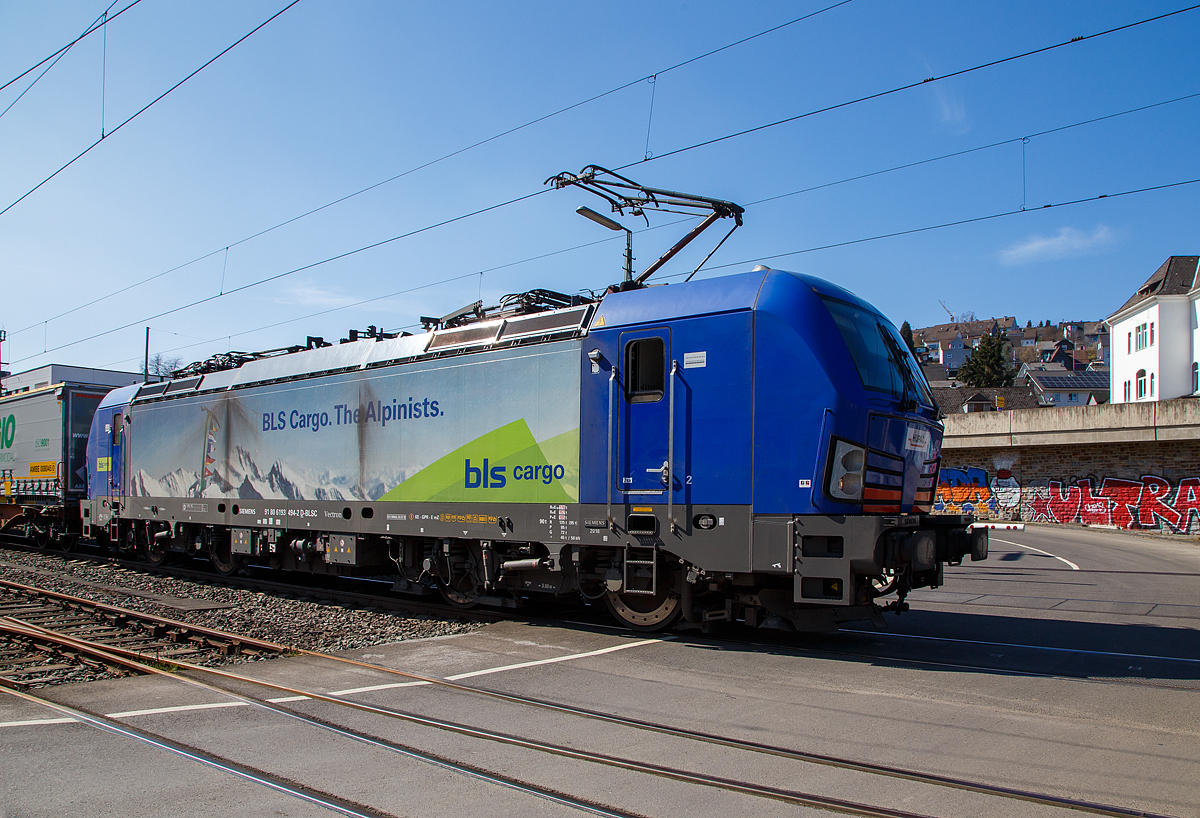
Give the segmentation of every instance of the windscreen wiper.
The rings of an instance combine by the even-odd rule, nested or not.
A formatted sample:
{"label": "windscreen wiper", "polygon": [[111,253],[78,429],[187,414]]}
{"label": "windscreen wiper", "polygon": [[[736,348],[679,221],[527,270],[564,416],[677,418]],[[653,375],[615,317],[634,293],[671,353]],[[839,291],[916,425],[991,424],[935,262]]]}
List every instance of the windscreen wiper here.
{"label": "windscreen wiper", "polygon": [[877,328],[889,351],[889,356],[895,367],[899,371],[904,387],[900,410],[906,412],[915,410],[919,405],[919,392],[913,379],[912,375],[903,359],[903,354],[890,334],[882,324],[877,323]]}

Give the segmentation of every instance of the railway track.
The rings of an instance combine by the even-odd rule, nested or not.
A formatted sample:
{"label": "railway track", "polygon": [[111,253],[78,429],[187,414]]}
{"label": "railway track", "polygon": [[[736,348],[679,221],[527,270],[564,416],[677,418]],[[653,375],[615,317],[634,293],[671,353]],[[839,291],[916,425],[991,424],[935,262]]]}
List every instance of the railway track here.
{"label": "railway track", "polygon": [[[236,575],[222,575],[202,565],[152,565],[146,562],[76,549],[65,551],[42,548],[27,538],[0,534],[0,547],[16,550],[84,561],[100,565],[110,565],[154,576],[162,576],[219,586],[272,594],[312,596],[324,601],[421,616],[452,617],[468,621],[491,622],[511,618],[512,614],[490,609],[470,608],[428,601],[417,597],[392,592],[389,584],[375,580],[298,574],[292,574],[292,582],[283,582],[266,575],[270,569],[253,569],[247,573]],[[337,587],[337,583],[354,583],[359,589]]]}
{"label": "railway track", "polygon": [[[683,638],[753,649],[773,650],[783,647],[800,655],[842,658],[858,661],[887,660],[918,667],[1007,672],[1036,677],[1078,679],[1096,683],[1189,690],[1200,689],[1200,682],[1193,676],[1160,679],[1127,677],[1115,673],[1128,665],[1127,659],[1158,660],[1165,663],[1195,665],[1196,659],[1111,654],[1113,669],[1108,675],[1088,672],[1072,673],[1056,659],[1068,654],[1096,660],[1109,655],[1102,652],[1040,646],[1007,644],[1001,645],[1009,654],[1007,662],[968,656],[970,647],[989,648],[983,655],[991,657],[993,644],[983,641],[883,633],[855,629],[839,631],[835,640],[826,635],[753,630],[738,634],[726,629],[714,633],[686,632]],[[200,566],[151,566],[147,563],[76,551],[69,554],[41,549],[29,543],[0,537],[0,544],[26,551],[119,567],[141,573],[283,596],[309,596],[322,602],[467,621],[492,622],[517,619],[534,622],[552,622],[618,631],[604,615],[589,609],[564,607],[548,611],[509,612],[432,603],[369,590],[384,583],[361,580],[360,590],[287,582],[261,575],[224,576]],[[1020,667],[1013,664],[1014,650],[1045,657]],[[300,574],[292,579],[313,579]]]}
{"label": "railway track", "polygon": [[[0,619],[0,630],[134,672],[156,673],[301,723],[477,778],[600,815],[632,816],[636,813],[475,765],[358,729],[342,726],[327,716],[317,717],[263,698],[232,691],[250,686],[286,695],[289,701],[304,700],[505,746],[722,791],[847,814],[899,818],[927,818],[918,813],[806,791],[776,787],[604,753],[593,752],[520,735],[483,728],[250,677],[236,671],[187,661],[182,653],[149,655],[145,644],[131,644],[107,630],[90,631],[79,622],[46,613],[28,588],[3,582],[2,592],[15,591],[16,601]],[[860,774],[905,780],[919,785],[960,790],[987,797],[1116,818],[1167,818],[1138,810],[927,773],[717,735],[590,710],[563,703],[491,690],[315,651],[299,651],[307,655],[372,672],[484,698],[737,751],[781,758],[802,765],[818,765]],[[124,735],[311,801],[348,815],[383,816],[388,814],[275,777],[262,771],[176,741],[138,731],[100,715],[84,711],[74,718],[98,728]],[[185,642],[203,641],[215,645],[242,647],[234,635],[210,632],[187,634]],[[250,639],[249,649],[282,651],[285,647]],[[74,599],[54,593],[64,612],[78,611]],[[108,606],[96,607],[107,619],[130,613]],[[0,674],[0,685],[10,688],[22,686]],[[155,624],[166,628],[177,623],[161,620]],[[62,705],[46,704],[62,712]]]}
{"label": "railway track", "polygon": [[70,644],[48,638],[38,631],[75,637],[95,646],[126,649],[151,661],[185,660],[198,664],[227,661],[234,656],[254,658],[286,652],[289,648],[260,640],[240,636],[0,579],[0,628],[5,638],[0,654],[0,681],[23,687],[32,687],[69,681],[79,668],[106,669],[109,675],[122,675],[118,668],[129,668],[111,663],[93,653],[71,649]]}

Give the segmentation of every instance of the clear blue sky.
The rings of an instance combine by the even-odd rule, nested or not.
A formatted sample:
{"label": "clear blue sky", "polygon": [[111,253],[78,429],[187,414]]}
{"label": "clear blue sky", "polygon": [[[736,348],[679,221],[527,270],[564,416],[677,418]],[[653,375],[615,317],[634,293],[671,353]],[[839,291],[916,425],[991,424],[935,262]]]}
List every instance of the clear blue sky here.
{"label": "clear blue sky", "polygon": [[[1200,97],[1021,141],[1020,137],[1200,92],[1199,10],[651,161],[652,155],[1182,8],[1184,0],[945,2],[856,0],[675,70],[671,66],[836,2],[393,3],[302,1],[134,120],[0,218],[0,324],[10,335],[2,354],[11,372],[53,362],[140,370],[145,325],[152,349],[193,361],[220,351],[269,349],[372,324],[395,330],[474,301],[528,289],[597,290],[619,278],[624,240],[573,213],[581,203],[601,210],[603,202],[577,189],[552,192],[155,319],[154,314],[538,190],[547,176],[593,163],[618,168],[642,183],[727,199],[748,206],[744,223],[701,276],[744,271],[769,256],[1026,208],[1013,216],[772,259],[769,265],[825,277],[873,302],[892,320],[920,326],[947,320],[939,299],[953,310],[1030,320],[1093,319],[1110,314],[1170,254],[1199,254],[1200,184],[1047,209],[1043,205],[1200,178]],[[100,136],[102,117],[109,130],[285,5],[287,0],[222,2],[144,1],[75,46],[0,119],[0,209],[7,206]],[[112,1],[0,4],[0,83],[9,80],[83,31]],[[657,72],[664,73],[408,175],[252,240],[240,240],[314,208],[516,126]],[[635,236],[640,271],[685,231],[682,223]],[[999,147],[755,204],[763,199],[1014,138]],[[662,272],[688,272],[725,232],[717,226]],[[63,317],[65,311],[212,252],[198,262]],[[37,73],[0,91],[2,111]],[[59,349],[53,348],[127,324],[132,327]],[[424,289],[358,306],[347,305],[416,287]]]}

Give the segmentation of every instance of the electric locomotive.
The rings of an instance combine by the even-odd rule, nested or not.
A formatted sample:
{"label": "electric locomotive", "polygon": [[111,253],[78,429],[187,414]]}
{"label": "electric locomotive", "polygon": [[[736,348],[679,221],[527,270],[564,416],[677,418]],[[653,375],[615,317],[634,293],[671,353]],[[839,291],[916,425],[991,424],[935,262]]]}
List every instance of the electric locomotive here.
{"label": "electric locomotive", "polygon": [[[620,623],[641,631],[735,619],[752,626],[820,630],[902,609],[909,590],[941,585],[944,565],[987,557],[987,530],[972,530],[970,516],[930,514],[938,477],[942,428],[929,385],[896,328],[872,306],[840,287],[807,275],[759,267],[750,273],[646,287],[647,272],[594,298],[535,291],[426,321],[427,331],[413,335],[372,332],[333,346],[310,338],[310,349],[193,366],[168,382],[115,389],[99,405],[88,441],[89,496],[81,505],[85,533],[160,562],[174,552],[207,555],[222,573],[253,563],[320,573],[391,575],[402,592],[439,593],[452,604],[513,606],[538,593],[601,600]],[[636,186],[641,205],[681,194]],[[695,197],[719,215],[741,216],[738,206]]]}

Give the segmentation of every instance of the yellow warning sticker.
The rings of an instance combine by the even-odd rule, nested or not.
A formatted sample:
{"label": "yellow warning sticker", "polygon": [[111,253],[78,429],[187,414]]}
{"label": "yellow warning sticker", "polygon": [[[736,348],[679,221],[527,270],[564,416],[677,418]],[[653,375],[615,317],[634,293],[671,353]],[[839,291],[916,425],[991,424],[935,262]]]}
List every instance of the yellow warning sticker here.
{"label": "yellow warning sticker", "polygon": [[111,458],[97,458],[96,472],[107,472],[111,471]]}
{"label": "yellow warning sticker", "polygon": [[600,328],[606,326],[606,323],[604,315],[601,315],[593,322],[592,327],[596,328]]}
{"label": "yellow warning sticker", "polygon": [[31,462],[29,465],[29,476],[36,477],[55,476],[57,472],[57,463],[54,461],[45,461],[41,462]]}
{"label": "yellow warning sticker", "polygon": [[498,518],[494,516],[483,514],[442,514],[442,522],[474,524],[487,524],[494,525],[498,523]]}

